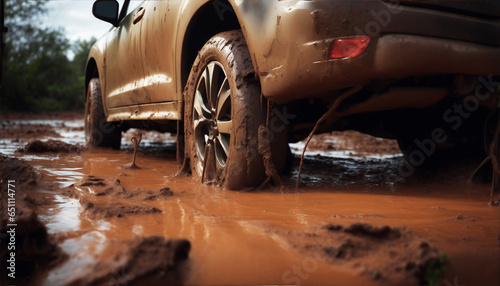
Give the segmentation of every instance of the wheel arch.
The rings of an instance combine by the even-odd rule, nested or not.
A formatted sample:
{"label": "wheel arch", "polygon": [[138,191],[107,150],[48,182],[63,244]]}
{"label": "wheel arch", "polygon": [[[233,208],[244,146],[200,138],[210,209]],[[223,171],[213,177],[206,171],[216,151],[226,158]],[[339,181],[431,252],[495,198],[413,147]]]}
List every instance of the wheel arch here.
{"label": "wheel arch", "polygon": [[219,33],[232,30],[241,29],[239,21],[231,3],[227,0],[216,0],[212,1],[208,1],[202,5],[193,15],[188,23],[182,39],[182,43],[180,69],[180,86],[182,91],[186,85],[191,68],[199,51],[209,39]]}
{"label": "wheel arch", "polygon": [[94,58],[90,58],[87,63],[85,75],[85,98],[87,95],[88,89],[88,85],[91,79],[97,77],[99,77],[99,73],[98,69],[97,64]]}

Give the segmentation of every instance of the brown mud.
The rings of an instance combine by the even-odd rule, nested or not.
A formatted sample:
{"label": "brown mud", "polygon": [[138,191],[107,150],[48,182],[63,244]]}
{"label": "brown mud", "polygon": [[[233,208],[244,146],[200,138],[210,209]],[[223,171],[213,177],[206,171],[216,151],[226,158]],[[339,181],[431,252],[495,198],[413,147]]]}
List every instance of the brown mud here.
{"label": "brown mud", "polygon": [[[441,285],[496,285],[500,284],[499,208],[487,206],[490,188],[487,173],[471,184],[466,180],[476,165],[460,158],[451,164],[436,165],[428,171],[416,170],[402,177],[399,170],[403,160],[395,141],[379,139],[354,132],[333,133],[314,136],[305,155],[301,189],[294,189],[302,143],[291,144],[294,159],[291,173],[280,178],[288,190],[282,191],[278,188],[262,189],[256,192],[234,192],[200,184],[191,177],[174,177],[178,167],[175,157],[175,135],[146,131],[137,152],[137,163],[142,169],[121,169],[132,160],[134,147],[130,140],[136,130],[127,131],[122,138],[122,150],[95,149],[79,153],[15,153],[17,149],[34,139],[43,140],[58,139],[72,145],[83,144],[82,120],[67,116],[63,126],[58,118],[10,118],[9,129],[20,125],[42,124],[50,127],[62,137],[31,134],[17,141],[12,133],[0,132],[0,152],[24,160],[46,180],[58,187],[54,190],[43,188],[29,196],[28,202],[35,202],[39,220],[45,227],[49,236],[69,258],[51,270],[36,284],[51,285],[98,283],[155,285],[158,278],[190,285],[271,284],[340,285],[416,285],[429,282],[419,270],[429,265],[444,253],[448,259],[444,267],[429,267],[437,271],[445,269]],[[176,256],[175,246],[161,248],[168,243],[159,238],[169,242],[189,240],[191,249],[181,245],[182,253],[189,251],[189,259],[177,265],[180,270],[170,268],[171,257],[162,262],[155,258],[158,252],[147,250],[146,245],[154,245],[154,249],[172,249],[168,257]],[[100,208],[110,203],[159,209],[158,213],[123,213],[123,216],[94,214],[86,207],[85,200]],[[144,273],[131,270],[139,265],[132,260],[117,258],[137,255],[157,265],[148,266]],[[40,179],[23,176],[24,183]]]}
{"label": "brown mud", "polygon": [[[76,184],[61,189],[58,183],[46,181],[40,173],[21,160],[0,154],[0,177],[1,181],[0,198],[0,211],[2,215],[0,230],[2,246],[0,250],[1,266],[4,270],[13,267],[14,279],[5,275],[0,276],[0,284],[10,284],[14,281],[23,285],[37,285],[46,280],[50,270],[56,268],[68,260],[68,256],[59,245],[65,240],[75,236],[74,231],[63,234],[49,234],[46,225],[40,220],[36,210],[42,206],[49,206],[53,203],[45,196],[60,193],[71,198],[77,196],[83,209],[91,218],[112,217],[121,217],[132,214],[137,215],[141,214],[162,213],[158,208],[144,206],[128,205],[114,201],[115,198],[128,199],[132,198],[144,201],[161,200],[174,195],[168,187],[155,191],[138,188],[133,190],[128,190],[121,186],[120,182],[116,177],[105,180],[91,175]],[[159,236],[150,236],[112,242],[120,247],[101,256],[91,269],[91,273],[75,273],[74,277],[63,282],[68,285],[128,284],[135,285],[166,283],[170,285],[182,285],[185,269],[180,266],[188,257],[191,244],[186,240],[169,240]],[[114,198],[103,206],[95,205],[91,197],[107,196]],[[14,190],[15,204],[9,205],[9,188]],[[50,139],[48,146],[73,146],[60,141],[55,143]],[[81,192],[85,189],[90,190],[90,186],[95,192],[90,193]],[[14,211],[13,221],[9,221],[11,211]],[[44,152],[54,153],[54,149],[48,148]],[[9,244],[12,232],[15,242]],[[10,258],[14,252],[15,261]],[[31,143],[25,148],[29,151]],[[12,265],[9,259],[14,261]]]}
{"label": "brown mud", "polygon": [[[123,187],[119,179],[115,177],[106,179],[90,175],[83,180],[64,189],[62,193],[69,197],[78,199],[85,213],[92,218],[121,217],[131,214],[157,214],[163,212],[157,208],[143,205],[132,204],[128,203],[131,201],[136,203],[142,201],[158,200],[173,196],[173,192],[166,186],[158,191],[148,190],[141,188],[130,190]],[[106,199],[99,199],[106,196]]]}
{"label": "brown mud", "polygon": [[[327,224],[321,227],[314,227],[307,231],[286,231],[270,228],[269,233],[273,235],[277,235],[287,242],[291,247],[306,257],[310,257],[323,262],[334,265],[337,269],[343,269],[367,276],[376,281],[397,285],[407,284],[420,285],[428,283],[428,277],[432,275],[432,270],[436,271],[445,266],[438,261],[444,255],[404,227],[375,226],[365,223],[356,223],[345,226],[334,224]],[[288,282],[293,282],[293,278]]]}
{"label": "brown mud", "polygon": [[69,144],[59,140],[54,140],[50,139],[44,142],[40,140],[36,140],[30,141],[25,147],[17,149],[17,152],[32,153],[44,153],[48,152],[57,153],[77,153],[82,151],[83,149],[82,147]]}
{"label": "brown mud", "polygon": [[[41,278],[48,270],[61,264],[67,257],[56,243],[52,235],[48,234],[46,226],[40,220],[34,210],[37,205],[41,205],[45,202],[36,199],[32,196],[34,192],[44,187],[49,189],[53,185],[43,180],[42,176],[35,171],[31,166],[17,159],[7,157],[0,153],[0,211],[1,215],[0,230],[0,239],[2,247],[0,251],[0,266],[6,274],[5,268],[13,267],[8,271],[18,280],[14,280],[23,284],[29,284]],[[5,275],[0,276],[0,283],[9,283],[10,278]],[[16,254],[12,258],[12,253]]]}
{"label": "brown mud", "polygon": [[182,285],[186,265],[183,265],[188,256],[191,247],[189,241],[185,240],[166,240],[160,236],[152,236],[143,238],[137,238],[130,241],[115,241],[112,243],[124,249],[113,256],[103,256],[91,269],[91,275],[79,273],[76,274],[77,278],[67,283],[70,285],[120,285],[124,284],[137,285]]}

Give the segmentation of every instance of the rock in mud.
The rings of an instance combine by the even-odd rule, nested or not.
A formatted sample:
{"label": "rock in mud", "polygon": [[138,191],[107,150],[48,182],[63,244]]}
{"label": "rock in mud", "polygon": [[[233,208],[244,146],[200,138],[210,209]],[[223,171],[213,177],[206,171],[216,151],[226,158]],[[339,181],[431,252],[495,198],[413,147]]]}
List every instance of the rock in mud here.
{"label": "rock in mud", "polygon": [[32,153],[78,153],[82,151],[82,148],[79,146],[68,144],[62,141],[58,140],[53,140],[51,139],[47,141],[35,140],[30,142],[23,148],[18,149],[17,152]]}
{"label": "rock in mud", "polygon": [[107,262],[102,261],[96,264],[90,274],[75,279],[67,284],[71,285],[182,285],[184,271],[183,264],[188,258],[189,253],[191,246],[189,241],[183,239],[173,240],[166,240],[165,238],[157,236],[150,236],[152,237],[139,238],[124,243],[122,248],[124,250],[115,254],[111,260]]}
{"label": "rock in mud", "polygon": [[344,269],[349,272],[353,271],[371,277],[373,280],[396,285],[428,285],[429,276],[444,269],[443,261],[444,254],[436,249],[404,227],[375,226],[364,223],[356,223],[348,226],[329,224],[314,228],[306,232],[275,230],[270,231],[284,238],[292,248],[308,257],[313,257],[317,260],[334,265],[338,269]]}
{"label": "rock in mud", "polygon": [[[46,227],[39,219],[34,209],[36,201],[29,195],[42,187],[50,187],[50,183],[43,180],[42,176],[31,167],[23,161],[0,154],[0,211],[1,215],[0,232],[1,247],[0,252],[0,266],[3,270],[0,279],[0,284],[13,283],[25,284],[34,282],[47,271],[63,262],[66,256],[48,233]],[[16,280],[11,280],[6,276],[11,271],[5,271],[10,264],[6,261],[10,259],[11,251],[15,251],[15,274]],[[14,221],[9,221],[8,212],[12,212],[8,204],[8,198],[15,198],[15,214]],[[11,240],[10,232],[15,233],[15,249],[8,249],[7,245]],[[15,196],[9,196],[9,189],[14,190]],[[13,227],[7,224],[17,224]]]}

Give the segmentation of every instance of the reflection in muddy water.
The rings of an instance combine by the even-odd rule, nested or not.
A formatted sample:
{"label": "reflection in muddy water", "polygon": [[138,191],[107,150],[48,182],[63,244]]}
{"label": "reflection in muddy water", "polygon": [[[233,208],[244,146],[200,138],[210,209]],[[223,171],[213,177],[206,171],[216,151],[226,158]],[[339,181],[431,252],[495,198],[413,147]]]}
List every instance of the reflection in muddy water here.
{"label": "reflection in muddy water", "polygon": [[[2,134],[0,144],[0,152],[23,159],[42,173],[45,179],[60,183],[62,188],[76,183],[90,175],[103,178],[117,177],[124,189],[157,191],[169,186],[174,195],[156,200],[143,200],[138,197],[118,198],[104,195],[90,198],[96,206],[117,202],[124,204],[159,209],[160,214],[126,214],[121,217],[92,218],[84,209],[78,199],[43,190],[37,196],[46,198],[51,202],[38,208],[39,217],[47,226],[49,232],[57,237],[61,247],[71,258],[48,275],[45,285],[60,285],[79,277],[89,275],[96,263],[112,259],[126,240],[155,235],[171,239],[186,239],[192,242],[185,284],[286,284],[295,283],[315,285],[380,285],[367,275],[360,275],[356,269],[349,270],[315,258],[295,249],[286,233],[301,233],[328,223],[345,226],[359,222],[368,223],[375,226],[405,226],[414,234],[446,254],[450,259],[445,276],[444,285],[495,285],[500,283],[499,219],[498,208],[488,206],[489,184],[464,184],[466,176],[427,177],[427,173],[417,174],[403,183],[388,180],[386,175],[397,171],[401,156],[394,142],[369,139],[373,144],[364,150],[352,149],[352,142],[345,143],[346,138],[359,142],[356,134],[344,138],[330,135],[318,137],[318,145],[311,144],[311,153],[307,153],[303,173],[304,186],[297,191],[293,187],[299,161],[296,155],[293,172],[283,178],[289,190],[284,192],[272,189],[256,192],[235,192],[202,185],[188,177],[174,177],[178,167],[175,158],[175,135],[147,132],[138,150],[137,164],[143,168],[133,170],[120,168],[131,161],[133,150],[130,130],[122,139],[121,151],[98,149],[78,154],[24,154],[13,152],[34,137],[26,136],[17,138]],[[59,122],[54,120],[12,121],[9,128],[19,125],[40,124],[51,126],[61,137],[48,136],[37,139],[58,139],[71,144],[83,144],[83,131],[76,131],[84,125],[81,120]],[[300,143],[292,146],[293,153],[301,148]]]}

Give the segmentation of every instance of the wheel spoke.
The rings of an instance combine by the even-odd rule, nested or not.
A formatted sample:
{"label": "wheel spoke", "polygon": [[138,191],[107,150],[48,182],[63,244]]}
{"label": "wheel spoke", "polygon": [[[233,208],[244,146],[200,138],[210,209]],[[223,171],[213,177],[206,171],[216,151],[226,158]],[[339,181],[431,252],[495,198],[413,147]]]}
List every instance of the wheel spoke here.
{"label": "wheel spoke", "polygon": [[210,111],[206,105],[205,106],[205,101],[203,100],[203,96],[201,92],[197,90],[195,96],[193,105],[195,113],[195,115],[194,113],[195,119],[206,119],[210,118]]}
{"label": "wheel spoke", "polygon": [[222,148],[225,154],[226,158],[229,156],[229,150],[230,136],[228,135],[219,134],[218,138],[218,142]]}
{"label": "wheel spoke", "polygon": [[218,92],[217,116],[217,119],[221,119],[225,117],[227,118],[231,118],[230,110],[231,106],[230,92],[229,83],[227,79],[228,78],[225,78],[221,87]]}
{"label": "wheel spoke", "polygon": [[208,73],[208,78],[209,84],[208,82],[207,96],[208,102],[209,100],[210,109],[214,108],[216,106],[217,98],[217,92],[218,91],[214,90],[219,88],[217,83],[218,77],[218,68],[216,68],[216,66],[214,62],[212,62],[207,65],[206,69],[207,75]]}
{"label": "wheel spoke", "polygon": [[217,125],[219,133],[224,134],[231,134],[232,128],[232,120],[227,120],[229,121],[217,121]]}
{"label": "wheel spoke", "polygon": [[219,140],[224,138],[219,136],[219,137],[214,140],[215,142],[215,159],[218,168],[222,168],[225,167],[227,158],[229,153],[228,150],[228,146],[229,145],[225,144],[224,140]]}
{"label": "wheel spoke", "polygon": [[204,88],[205,88],[204,92],[200,92],[203,96],[204,102],[206,103],[208,110],[210,110],[212,105],[211,104],[211,97],[210,93],[211,87],[211,75],[209,71],[209,67],[207,66],[204,70],[204,71],[201,78],[204,82]]}

